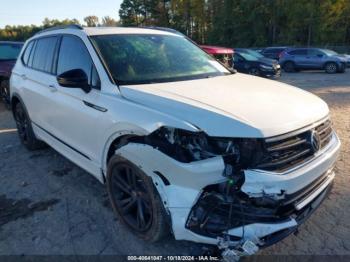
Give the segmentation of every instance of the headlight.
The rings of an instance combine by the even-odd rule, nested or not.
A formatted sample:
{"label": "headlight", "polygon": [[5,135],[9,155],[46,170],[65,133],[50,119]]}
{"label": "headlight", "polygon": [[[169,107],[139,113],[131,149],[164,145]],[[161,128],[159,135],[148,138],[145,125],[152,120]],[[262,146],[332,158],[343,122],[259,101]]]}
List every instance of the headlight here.
{"label": "headlight", "polygon": [[267,70],[271,70],[274,68],[272,66],[264,65],[265,64],[260,64],[260,67]]}
{"label": "headlight", "polygon": [[234,139],[218,138],[209,137],[203,132],[195,132],[169,127],[162,127],[149,136],[149,143],[157,148],[164,153],[182,162],[191,162],[206,159],[217,156],[229,156],[237,160],[239,159],[239,146],[235,143]]}

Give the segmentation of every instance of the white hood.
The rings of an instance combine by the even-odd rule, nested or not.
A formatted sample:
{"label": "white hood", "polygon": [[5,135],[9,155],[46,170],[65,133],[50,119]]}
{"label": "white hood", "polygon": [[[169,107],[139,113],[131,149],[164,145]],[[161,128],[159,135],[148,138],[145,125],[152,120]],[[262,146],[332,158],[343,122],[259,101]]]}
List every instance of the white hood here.
{"label": "white hood", "polygon": [[327,104],[315,95],[297,88],[279,82],[237,73],[234,75],[187,81],[129,86],[121,86],[121,93],[125,98],[152,108],[192,124],[212,136],[239,137],[269,137],[290,132],[313,123],[327,116],[329,112]]}

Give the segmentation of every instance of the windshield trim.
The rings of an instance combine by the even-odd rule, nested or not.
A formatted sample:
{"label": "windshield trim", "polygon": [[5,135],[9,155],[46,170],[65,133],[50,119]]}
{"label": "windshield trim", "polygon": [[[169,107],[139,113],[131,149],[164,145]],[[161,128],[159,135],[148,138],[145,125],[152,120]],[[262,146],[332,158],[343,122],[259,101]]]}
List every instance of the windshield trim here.
{"label": "windshield trim", "polygon": [[195,75],[166,78],[153,79],[147,80],[141,80],[129,81],[117,80],[119,85],[138,85],[149,84],[168,83],[173,82],[186,81],[202,79],[215,77],[231,75],[233,73],[229,72],[222,74],[219,72],[215,72],[213,73],[207,73]]}

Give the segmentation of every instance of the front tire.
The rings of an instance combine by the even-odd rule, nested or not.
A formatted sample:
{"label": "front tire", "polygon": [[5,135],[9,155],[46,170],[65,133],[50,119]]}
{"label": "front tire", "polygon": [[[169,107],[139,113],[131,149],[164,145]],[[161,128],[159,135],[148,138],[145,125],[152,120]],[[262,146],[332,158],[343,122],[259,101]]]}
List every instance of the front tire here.
{"label": "front tire", "polygon": [[167,215],[159,195],[153,184],[152,179],[135,165],[129,161],[119,156],[115,155],[110,160],[108,164],[107,177],[107,189],[110,201],[114,212],[120,221],[131,231],[139,237],[150,242],[157,242],[169,234],[169,224],[167,220]]}
{"label": "front tire", "polygon": [[293,62],[289,61],[288,61],[284,63],[283,68],[285,72],[291,73],[296,71],[295,64]]}
{"label": "front tire", "polygon": [[255,67],[253,67],[249,69],[249,74],[255,76],[259,76],[260,74],[259,69]]}
{"label": "front tire", "polygon": [[330,62],[326,64],[325,67],[325,72],[329,74],[333,74],[337,72],[338,68],[336,63],[332,62]]}
{"label": "front tire", "polygon": [[31,121],[26,111],[23,106],[19,101],[14,107],[14,115],[18,132],[19,137],[21,142],[28,150],[32,151],[44,148],[46,146],[45,143],[41,141],[36,138],[31,125]]}

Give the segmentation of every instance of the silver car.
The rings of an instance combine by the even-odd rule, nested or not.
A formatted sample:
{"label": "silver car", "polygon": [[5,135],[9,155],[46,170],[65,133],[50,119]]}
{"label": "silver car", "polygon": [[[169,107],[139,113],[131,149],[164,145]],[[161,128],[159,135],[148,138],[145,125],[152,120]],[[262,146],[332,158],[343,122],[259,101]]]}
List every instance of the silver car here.
{"label": "silver car", "polygon": [[295,48],[286,50],[282,53],[280,59],[280,63],[283,69],[287,72],[292,72],[300,70],[325,70],[326,73],[335,73],[339,72],[341,73],[345,72],[346,66],[346,59],[342,56],[331,50],[326,49],[312,48]]}

